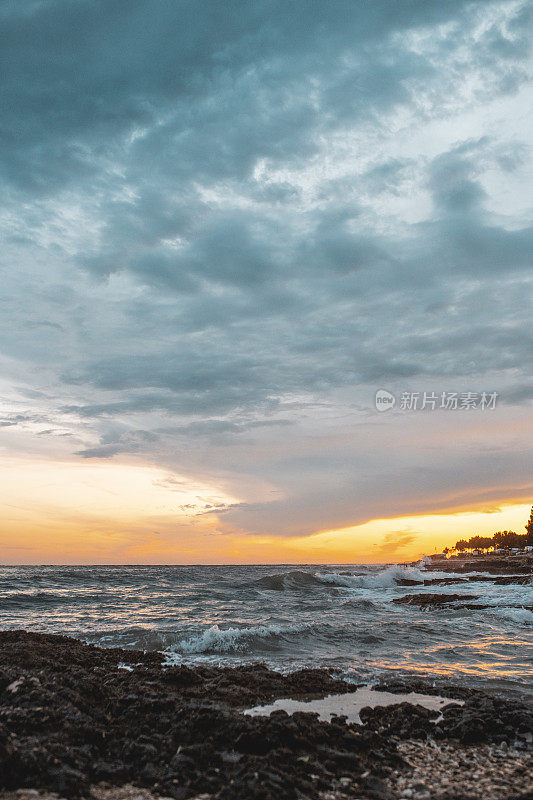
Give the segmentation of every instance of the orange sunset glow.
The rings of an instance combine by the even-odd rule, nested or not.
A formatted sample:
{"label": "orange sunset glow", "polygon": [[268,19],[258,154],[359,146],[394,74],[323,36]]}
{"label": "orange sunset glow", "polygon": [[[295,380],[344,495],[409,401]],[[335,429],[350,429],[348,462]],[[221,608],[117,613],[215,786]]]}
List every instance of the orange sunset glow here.
{"label": "orange sunset glow", "polygon": [[119,463],[29,462],[13,460],[2,465],[0,479],[2,486],[2,516],[1,541],[6,563],[214,563],[385,563],[418,559],[473,534],[490,535],[496,530],[512,529],[521,532],[529,508],[527,503],[508,503],[488,508],[368,520],[364,524],[288,538],[264,535],[248,536],[225,522],[225,511],[241,503],[240,499],[216,488],[153,468]]}

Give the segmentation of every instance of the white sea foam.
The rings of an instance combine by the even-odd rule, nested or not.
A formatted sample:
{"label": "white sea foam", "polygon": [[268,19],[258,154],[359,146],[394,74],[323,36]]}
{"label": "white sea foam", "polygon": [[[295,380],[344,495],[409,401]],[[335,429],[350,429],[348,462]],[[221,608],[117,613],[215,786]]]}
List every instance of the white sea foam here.
{"label": "white sea foam", "polygon": [[398,581],[405,580],[422,581],[430,579],[450,577],[448,573],[422,571],[415,567],[408,567],[397,565],[376,572],[372,572],[362,575],[345,575],[334,572],[326,573],[317,573],[316,577],[324,584],[353,588],[376,589],[392,589],[398,587]]}
{"label": "white sea foam", "polygon": [[247,650],[253,643],[257,644],[259,640],[267,641],[282,635],[306,632],[314,627],[305,624],[287,625],[265,625],[221,628],[216,624],[201,632],[194,634],[172,646],[170,650],[175,653],[180,652],[186,654],[219,653],[237,652]]}
{"label": "white sea foam", "polygon": [[497,606],[486,610],[486,612],[497,617],[520,624],[533,625],[533,612],[527,608],[521,607],[507,607]]}

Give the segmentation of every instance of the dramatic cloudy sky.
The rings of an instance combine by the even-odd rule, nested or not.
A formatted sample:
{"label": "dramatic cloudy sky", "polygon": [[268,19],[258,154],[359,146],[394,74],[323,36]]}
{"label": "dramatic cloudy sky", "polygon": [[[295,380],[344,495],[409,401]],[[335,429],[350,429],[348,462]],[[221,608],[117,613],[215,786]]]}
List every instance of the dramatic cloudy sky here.
{"label": "dramatic cloudy sky", "polygon": [[[523,0],[466,2],[462,0],[225,0],[4,0],[0,5],[3,62],[0,166],[2,183],[1,314],[1,560],[131,560],[182,561],[380,559],[417,553],[455,538],[442,525],[462,526],[473,511],[477,531],[516,523],[533,494],[531,421],[533,335],[531,302],[533,235],[531,121],[532,6]],[[498,392],[496,409],[412,410],[401,408],[402,392]],[[396,394],[396,408],[378,413],[373,401],[378,388]]]}

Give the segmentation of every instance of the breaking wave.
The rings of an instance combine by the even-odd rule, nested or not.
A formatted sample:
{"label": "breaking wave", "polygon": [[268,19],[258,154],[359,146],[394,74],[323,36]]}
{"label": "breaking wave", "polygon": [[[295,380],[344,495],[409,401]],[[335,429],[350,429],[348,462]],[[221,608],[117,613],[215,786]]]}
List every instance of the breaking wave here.
{"label": "breaking wave", "polygon": [[496,606],[486,610],[489,614],[518,624],[533,625],[533,611],[524,607],[500,607]]}
{"label": "breaking wave", "polygon": [[267,645],[269,650],[277,643],[301,634],[324,633],[318,629],[330,627],[305,624],[288,625],[265,625],[221,628],[216,624],[205,630],[180,641],[169,649],[174,653],[194,654],[242,652],[257,648],[260,644]]}
{"label": "breaking wave", "polygon": [[319,577],[312,573],[299,570],[294,570],[288,572],[263,576],[255,581],[253,585],[266,589],[276,591],[293,590],[304,589],[308,587],[322,586],[323,582]]}
{"label": "breaking wave", "polygon": [[255,587],[275,591],[294,591],[327,587],[342,588],[382,589],[395,588],[402,581],[408,580],[419,583],[432,578],[449,577],[446,573],[422,571],[415,567],[407,567],[399,565],[380,570],[356,574],[340,572],[315,573],[296,570],[263,576],[254,582]]}

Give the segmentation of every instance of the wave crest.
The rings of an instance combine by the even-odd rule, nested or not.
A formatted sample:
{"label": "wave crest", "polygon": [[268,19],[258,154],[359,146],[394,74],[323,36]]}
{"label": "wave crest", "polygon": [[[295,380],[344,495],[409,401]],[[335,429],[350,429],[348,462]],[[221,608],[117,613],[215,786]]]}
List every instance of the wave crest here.
{"label": "wave crest", "polygon": [[490,614],[518,624],[533,625],[533,611],[525,607],[509,607],[501,606],[499,607],[490,607],[486,612]]}
{"label": "wave crest", "polygon": [[374,572],[369,572],[365,574],[353,575],[340,574],[335,572],[329,573],[317,573],[317,576],[322,583],[339,587],[370,589],[382,589],[395,588],[401,580],[410,580],[422,582],[426,579],[433,577],[440,577],[442,573],[435,573],[421,572],[418,568],[396,565]]}
{"label": "wave crest", "polygon": [[443,577],[450,577],[447,573],[421,571],[419,568],[400,565],[395,565],[383,569],[354,574],[347,572],[339,572],[315,573],[297,570],[263,576],[255,581],[253,585],[258,588],[274,591],[301,591],[327,587],[336,588],[361,589],[393,589],[402,581],[408,580],[422,583],[427,579]]}
{"label": "wave crest", "polygon": [[299,570],[294,570],[287,572],[263,576],[255,581],[255,585],[265,589],[277,591],[304,589],[311,586],[320,586],[323,582],[315,574]]}
{"label": "wave crest", "polygon": [[265,625],[221,628],[216,624],[201,632],[193,634],[189,638],[183,639],[168,649],[175,654],[200,654],[241,652],[259,648],[262,645],[267,646],[270,651],[283,640],[296,634],[305,634],[313,632],[318,626],[305,624],[299,624],[290,626],[276,625]]}

